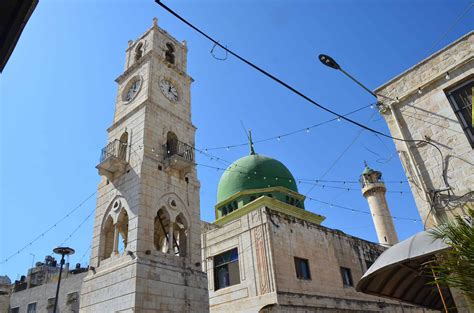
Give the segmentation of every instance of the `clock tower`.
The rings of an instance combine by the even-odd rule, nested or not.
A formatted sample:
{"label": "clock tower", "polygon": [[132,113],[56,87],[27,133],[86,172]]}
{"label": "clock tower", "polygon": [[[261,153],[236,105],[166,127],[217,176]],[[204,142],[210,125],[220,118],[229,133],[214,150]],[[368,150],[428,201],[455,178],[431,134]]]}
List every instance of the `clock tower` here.
{"label": "clock tower", "polygon": [[155,17],[152,27],[136,40],[128,42],[124,72],[116,79],[118,90],[113,121],[109,128],[107,145],[103,148],[97,169],[102,178],[98,187],[94,231],[91,248],[90,270],[84,281],[81,293],[80,312],[208,312],[208,300],[207,279],[201,268],[201,253],[199,191],[200,187],[194,163],[194,148],[195,128],[191,122],[190,86],[193,79],[186,72],[187,47],[185,42],[179,42],[159,27]]}

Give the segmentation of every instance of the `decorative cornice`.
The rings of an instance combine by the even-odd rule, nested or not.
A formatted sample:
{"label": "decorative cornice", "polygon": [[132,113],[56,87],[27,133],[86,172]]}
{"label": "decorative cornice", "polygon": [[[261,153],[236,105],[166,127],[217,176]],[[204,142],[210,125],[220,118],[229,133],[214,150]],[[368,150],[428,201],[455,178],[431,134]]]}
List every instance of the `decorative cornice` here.
{"label": "decorative cornice", "polygon": [[212,223],[214,225],[221,226],[239,218],[248,213],[264,206],[268,207],[272,210],[306,221],[319,225],[323,221],[325,220],[325,217],[305,210],[285,203],[270,197],[262,196],[257,199],[253,201],[217,220]]}

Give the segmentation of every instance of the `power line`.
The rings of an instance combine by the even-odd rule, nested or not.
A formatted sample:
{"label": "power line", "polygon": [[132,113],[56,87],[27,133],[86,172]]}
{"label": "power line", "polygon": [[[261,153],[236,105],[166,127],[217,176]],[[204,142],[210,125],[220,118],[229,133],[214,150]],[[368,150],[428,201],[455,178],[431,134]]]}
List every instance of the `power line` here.
{"label": "power line", "polygon": [[419,140],[403,139],[389,135],[358,122],[336,112],[320,104],[285,82],[258,66],[224,46],[205,33],[185,19],[171,9],[159,0],[155,0],[155,2],[171,14],[203,36],[235,57],[239,60],[251,67],[272,80],[299,96],[320,109],[331,114],[336,116],[336,118],[342,119],[361,128],[380,135],[386,138],[399,141],[416,143],[421,142],[431,145],[438,151],[441,157],[442,171],[442,178],[446,186],[450,186],[444,174],[444,159],[441,149],[434,144],[425,140]]}
{"label": "power line", "polygon": [[[356,135],[350,143],[342,152],[332,163],[329,167],[323,174],[320,178],[324,178],[334,167],[342,158],[346,153],[352,147],[362,134],[363,130],[364,129],[359,129],[358,133]],[[315,186],[313,186],[304,194],[307,195],[313,190]],[[370,116],[368,120],[369,123],[375,114],[375,110]]]}
{"label": "power line", "polygon": [[88,219],[92,216],[95,211],[95,207],[94,207],[82,222],[67,236],[65,240],[61,242],[58,246],[62,246],[75,234]]}
{"label": "power line", "polygon": [[61,218],[55,223],[47,229],[41,233],[28,243],[14,253],[9,256],[0,262],[0,264],[3,264],[9,261],[10,259],[24,251],[27,248],[31,246],[37,241],[43,237],[53,229],[57,227],[57,225],[66,219],[73,213],[78,209],[84,205],[88,200],[94,196],[97,192],[96,191],[91,194],[77,206],[71,210],[65,215]]}
{"label": "power line", "polygon": [[465,9],[451,25],[444,34],[441,35],[433,44],[427,51],[429,52],[427,53],[431,53],[431,50],[449,34],[454,28],[464,17],[472,8],[474,5],[474,3],[470,3]]}

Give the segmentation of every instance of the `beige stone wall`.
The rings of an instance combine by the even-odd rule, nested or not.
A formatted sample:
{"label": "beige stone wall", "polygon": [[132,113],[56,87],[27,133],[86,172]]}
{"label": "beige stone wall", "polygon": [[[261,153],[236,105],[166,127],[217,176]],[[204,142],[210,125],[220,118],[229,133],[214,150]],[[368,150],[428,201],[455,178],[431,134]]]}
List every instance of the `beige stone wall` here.
{"label": "beige stone wall", "polygon": [[[379,312],[382,305],[386,312],[421,312],[421,310],[408,305],[401,306],[396,302],[356,292],[354,287],[344,287],[340,271],[340,266],[351,269],[354,286],[367,269],[366,260],[374,261],[384,248],[378,245],[284,214],[265,207],[261,207],[218,228],[204,226],[203,239],[203,266],[207,272],[211,312],[228,312],[230,307],[235,312]],[[240,284],[214,291],[213,256],[229,250],[238,247],[239,257]],[[309,262],[312,280],[301,280],[296,277],[294,257],[306,258]]]}
{"label": "beige stone wall", "polygon": [[[473,190],[474,184],[474,155],[471,147],[446,96],[446,91],[474,75],[474,33],[473,31],[400,75],[376,90],[376,92],[393,98],[398,97],[399,102],[391,103],[381,98],[385,103],[383,115],[393,137],[419,140],[426,139],[436,145],[442,151],[443,159],[435,148],[428,144],[395,142],[396,147],[408,178],[421,218],[430,226],[455,213],[463,213],[460,209],[451,210],[442,200],[453,199]],[[443,167],[447,182],[451,188],[451,196],[445,191],[436,192],[436,196],[433,201],[433,191],[446,188],[443,176]],[[449,71],[449,79],[444,78]]]}
{"label": "beige stone wall", "polygon": [[[272,263],[272,252],[268,238],[269,234],[265,216],[263,209],[253,211],[218,228],[213,227],[203,233],[203,268],[207,272],[209,293],[210,312],[229,312],[229,308],[232,307],[233,312],[257,312],[266,305],[276,303],[276,288]],[[217,290],[214,289],[213,256],[238,247],[240,280],[239,284]]]}
{"label": "beige stone wall", "polygon": [[[10,308],[19,308],[19,312],[27,312],[27,306],[31,303],[36,303],[36,312],[47,313],[52,312],[53,308],[52,306],[48,306],[48,299],[56,298],[55,297],[57,285],[57,281],[51,281],[49,283],[17,292],[12,293],[10,299]],[[77,274],[69,274],[62,277],[59,296],[58,299],[58,308],[57,312],[78,312],[79,304],[77,301],[72,302],[68,302],[68,294],[75,293],[75,292],[80,293],[82,283],[86,273],[81,273]],[[0,312],[8,312],[7,310],[3,311]]]}
{"label": "beige stone wall", "polygon": [[[280,308],[277,312],[289,312],[293,308],[302,310],[306,307],[309,312],[318,312],[318,310],[361,311],[359,312],[380,311],[379,305],[384,305],[391,312],[403,312],[397,303],[391,301],[357,292],[354,287],[367,269],[367,261],[373,262],[384,249],[380,246],[335,230],[296,219],[270,211],[274,223],[270,223],[271,243],[273,251],[275,274],[278,293],[278,303]],[[296,277],[294,257],[308,259],[311,275],[311,280],[301,280]],[[340,267],[350,268],[354,286],[344,286],[341,275]]]}

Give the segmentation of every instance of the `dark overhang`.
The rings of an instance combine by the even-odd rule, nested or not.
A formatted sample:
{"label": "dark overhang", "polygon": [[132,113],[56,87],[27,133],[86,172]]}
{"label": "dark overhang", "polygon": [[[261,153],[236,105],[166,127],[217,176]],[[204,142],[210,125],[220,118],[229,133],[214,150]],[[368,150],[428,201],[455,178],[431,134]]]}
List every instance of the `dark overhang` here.
{"label": "dark overhang", "polygon": [[36,6],[39,0],[2,0],[0,3],[0,73],[2,72],[9,58],[12,53],[21,34],[25,26]]}

